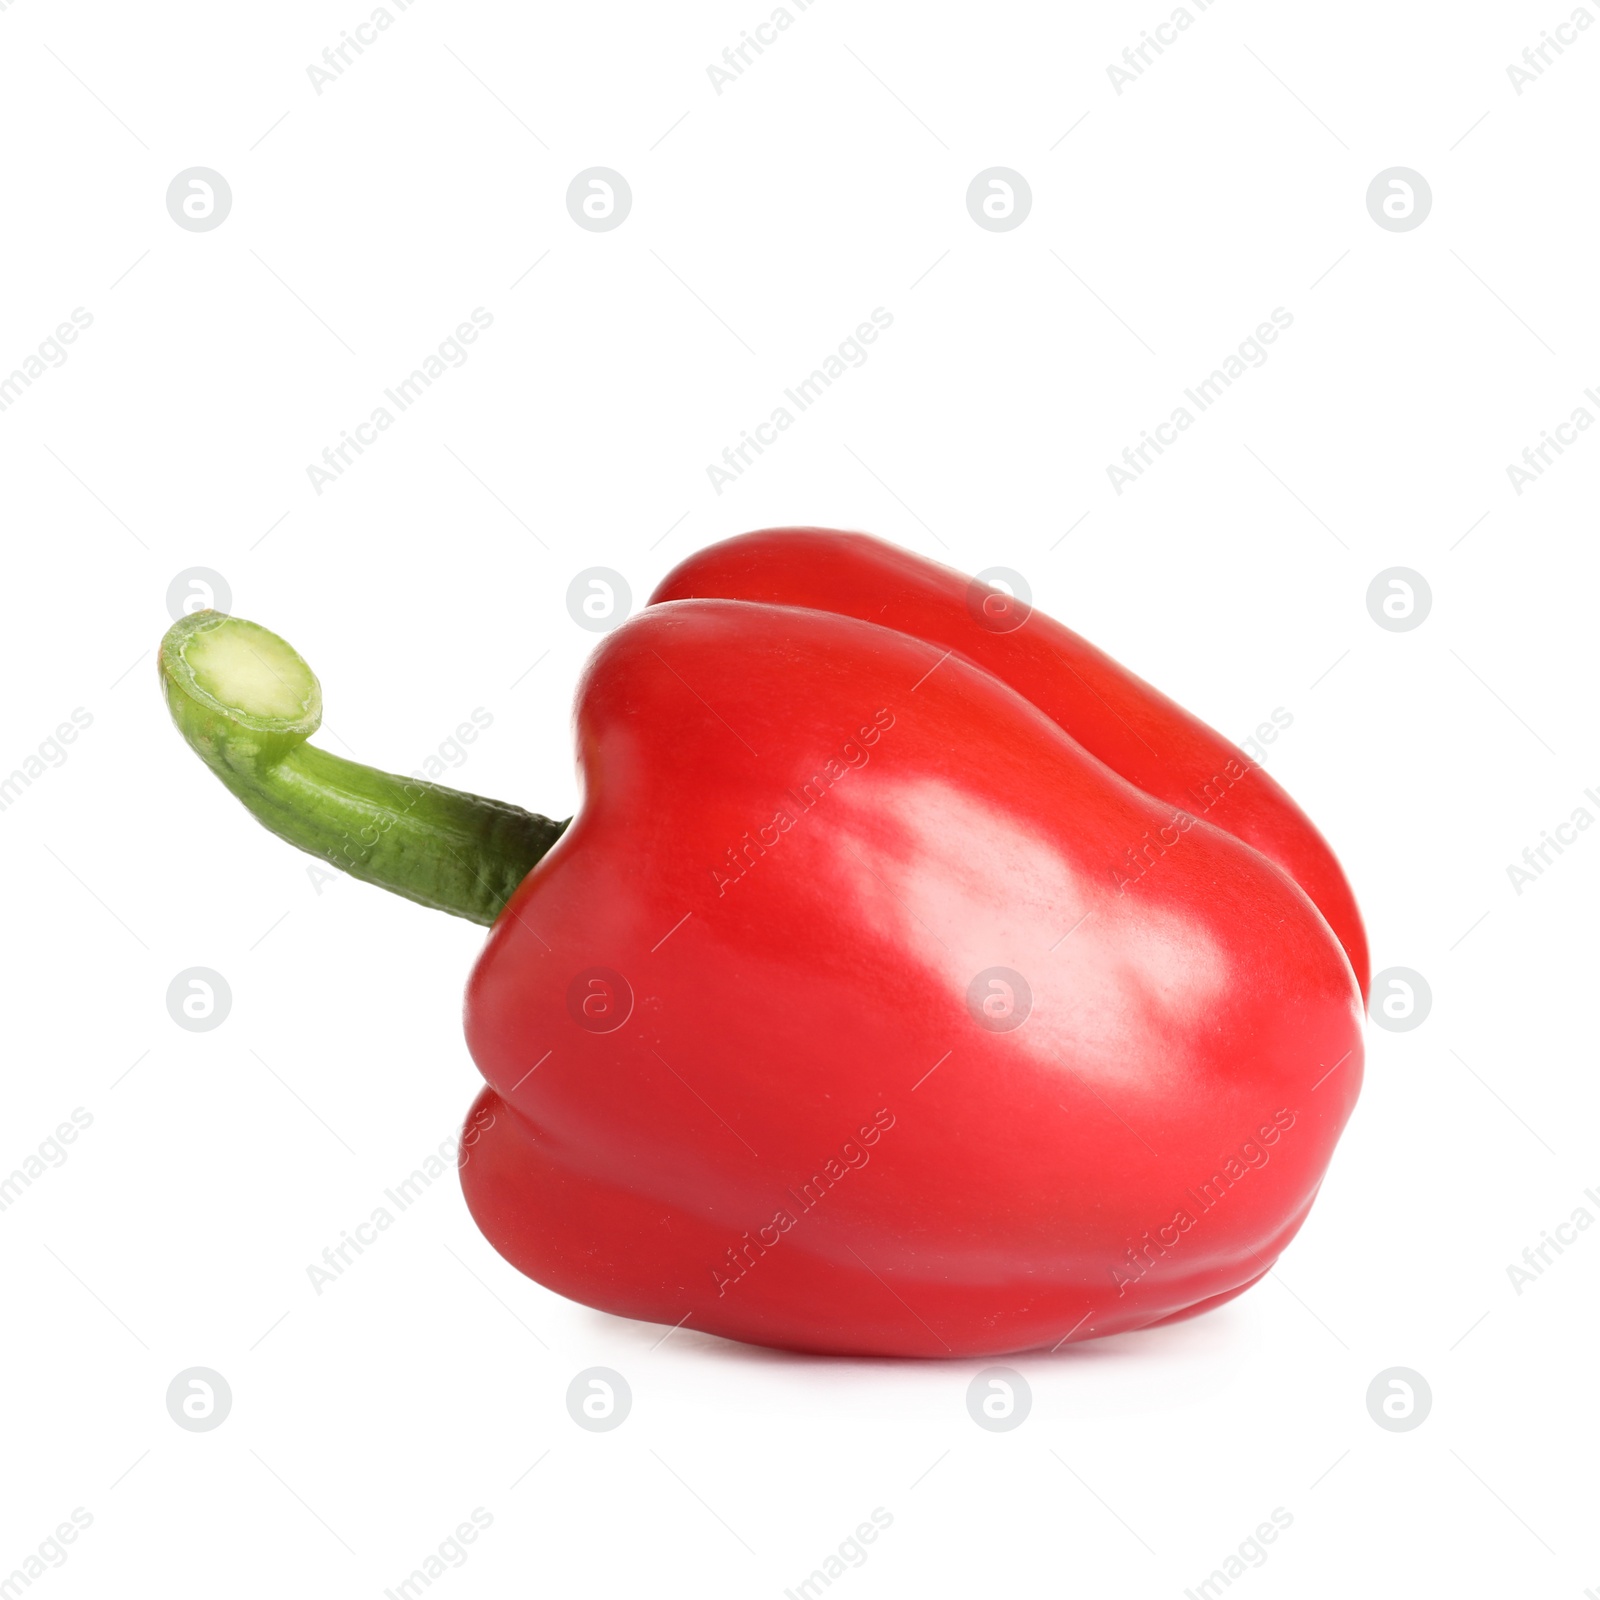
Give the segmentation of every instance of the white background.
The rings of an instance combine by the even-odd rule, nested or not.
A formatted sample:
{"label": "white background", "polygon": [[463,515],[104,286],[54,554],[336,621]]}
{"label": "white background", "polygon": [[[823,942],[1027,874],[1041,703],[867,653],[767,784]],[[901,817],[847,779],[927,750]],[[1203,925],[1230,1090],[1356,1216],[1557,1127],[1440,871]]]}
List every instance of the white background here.
{"label": "white background", "polygon": [[[94,325],[0,416],[5,535],[0,770],[20,765],[79,706],[93,725],[0,815],[9,906],[0,1174],[23,1162],[79,1106],[94,1123],[1,1217],[0,1577],[82,1506],[94,1523],[27,1594],[382,1594],[481,1506],[494,1522],[430,1594],[782,1595],[882,1506],[894,1523],[828,1592],[1182,1595],[1280,1506],[1294,1522],[1229,1592],[1574,1595],[1600,1582],[1594,1520],[1596,1232],[1588,1232],[1518,1295],[1505,1270],[1600,1187],[1591,997],[1600,837],[1587,833],[1519,896],[1505,870],[1600,785],[1593,701],[1595,432],[1517,495],[1505,469],[1599,385],[1592,158],[1600,30],[1581,34],[1519,97],[1505,71],[1568,6],[1217,4],[1118,95],[1105,69],[1170,7],[813,5],[720,96],[705,69],[770,11],[765,0],[682,8],[415,4],[319,96],[306,73],[366,6],[11,3],[0,11],[0,373],[82,306]],[[152,664],[173,578],[195,566],[224,575],[236,611],[284,632],[322,677],[331,747],[410,771],[479,706],[494,722],[450,781],[564,817],[575,797],[567,713],[592,636],[566,615],[569,579],[596,564],[625,573],[637,604],[687,551],[746,529],[797,521],[867,529],[964,569],[1016,568],[1041,604],[1238,740],[1280,706],[1294,718],[1268,763],[1334,843],[1363,903],[1377,967],[1422,972],[1433,1010],[1413,1032],[1369,1031],[1368,1082],[1310,1223],[1267,1282],[1193,1323],[1020,1359],[1034,1410],[1009,1434],[974,1427],[964,1397],[977,1365],[800,1359],[593,1314],[517,1276],[477,1234],[450,1174],[320,1297],[305,1270],[456,1127],[480,1081],[461,1041],[458,998],[481,933],[345,880],[322,889],[204,773],[167,724]],[[869,356],[720,496],[705,470],[878,305],[895,319]],[[1295,319],[1266,360],[1120,496],[1105,469],[1279,306]],[[397,426],[319,496],[306,469],[477,306],[494,325]],[[635,1408],[615,1433],[581,1432],[563,1404],[571,1376],[599,1364],[627,1375]],[[595,164],[627,176],[634,209],[614,232],[584,232],[565,209],[568,181]],[[187,1433],[166,1415],[167,1383],[191,1365],[223,1373],[234,1408],[215,1432]],[[234,1006],[220,1029],[189,1034],[167,1016],[167,984],[191,965],[225,974]],[[989,233],[967,215],[967,183],[994,164],[1022,172],[1034,199],[1022,227]],[[1368,181],[1396,164],[1426,176],[1434,207],[1417,230],[1387,232],[1366,211]],[[1424,1374],[1434,1402],[1421,1428],[1389,1433],[1367,1415],[1367,1384],[1392,1365]],[[234,207],[211,233],[174,225],[166,186],[192,165],[226,175]],[[1433,609],[1407,633],[1374,624],[1366,587],[1393,565],[1425,576]]]}

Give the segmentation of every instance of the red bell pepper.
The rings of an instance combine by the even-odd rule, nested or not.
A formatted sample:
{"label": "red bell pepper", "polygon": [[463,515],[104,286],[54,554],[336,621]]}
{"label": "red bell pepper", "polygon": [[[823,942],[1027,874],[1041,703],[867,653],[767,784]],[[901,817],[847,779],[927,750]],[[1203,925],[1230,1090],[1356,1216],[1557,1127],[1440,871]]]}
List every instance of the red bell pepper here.
{"label": "red bell pepper", "polygon": [[1358,912],[1333,853],[1281,788],[1230,744],[1074,634],[1000,592],[862,535],[799,529],[745,535],[693,556],[665,580],[645,610],[604,639],[581,680],[575,715],[585,799],[571,824],[347,763],[305,744],[321,710],[315,676],[280,638],[241,620],[197,612],[163,641],[162,674],[175,720],[195,748],[268,827],[359,877],[492,926],[467,993],[467,1043],[487,1082],[469,1117],[461,1180],[478,1225],[512,1265],[566,1296],[619,1314],[787,1348],[858,1355],[975,1356],[1021,1351],[1172,1321],[1224,1302],[1266,1273],[1305,1218],[1359,1090],[1367,952]]}

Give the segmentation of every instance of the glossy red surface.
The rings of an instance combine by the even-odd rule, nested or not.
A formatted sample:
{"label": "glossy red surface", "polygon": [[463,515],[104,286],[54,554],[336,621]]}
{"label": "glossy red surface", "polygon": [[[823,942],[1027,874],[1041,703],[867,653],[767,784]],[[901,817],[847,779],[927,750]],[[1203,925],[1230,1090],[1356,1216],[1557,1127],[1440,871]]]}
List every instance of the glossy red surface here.
{"label": "glossy red surface", "polygon": [[[963,578],[858,536],[787,531],[727,542],[680,566],[652,605],[601,643],[579,688],[576,721],[585,798],[575,821],[499,916],[468,987],[467,1039],[486,1080],[461,1178],[475,1218],[507,1260],[554,1290],[610,1312],[798,1350],[915,1356],[994,1355],[1137,1328],[1220,1303],[1267,1270],[1304,1219],[1361,1084],[1361,998],[1349,959],[1309,897],[1268,856],[1175,800],[1195,766],[1155,774],[1163,748],[1206,765],[1223,741],[1037,613],[1009,634],[970,620]],[[1252,771],[1214,809],[1308,870],[1347,944],[1360,944],[1360,923],[1333,857],[1291,803]],[[1128,780],[1107,763],[1131,741],[1144,748]],[[847,608],[923,628],[921,637],[847,614]],[[738,598],[673,598],[720,587]]]}
{"label": "glossy red surface", "polygon": [[711,596],[826,610],[857,617],[950,648],[1010,685],[1065,729],[1082,747],[1142,790],[1237,836],[1281,866],[1313,900],[1344,945],[1365,1001],[1370,979],[1368,946],[1354,896],[1333,852],[1310,820],[1270,775],[1214,730],[1071,630],[1040,612],[1009,604],[1007,596],[947,568],[868,535],[822,529],[777,529],[731,538],[689,557],[661,583],[654,601]]}

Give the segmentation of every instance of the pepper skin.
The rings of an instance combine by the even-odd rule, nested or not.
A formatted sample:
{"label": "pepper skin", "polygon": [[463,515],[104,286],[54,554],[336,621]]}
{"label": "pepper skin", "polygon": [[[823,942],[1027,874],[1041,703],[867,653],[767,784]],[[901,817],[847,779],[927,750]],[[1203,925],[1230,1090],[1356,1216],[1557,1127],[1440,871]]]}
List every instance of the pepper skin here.
{"label": "pepper skin", "polygon": [[726,540],[686,559],[656,590],[653,601],[715,596],[824,610],[865,619],[957,651],[1021,693],[1110,768],[1153,797],[1194,813],[1246,842],[1283,868],[1314,901],[1345,948],[1366,1001],[1370,974],[1366,934],[1349,884],[1326,841],[1274,779],[1213,730],[1069,629],[994,589],[870,536],[808,528],[769,530]]}
{"label": "pepper skin", "polygon": [[604,639],[582,677],[575,715],[583,804],[571,823],[362,767],[311,748],[322,692],[308,666],[276,634],[210,611],[184,619],[163,640],[159,666],[172,717],[197,753],[267,827],[360,878],[491,927],[466,993],[467,1044],[486,1081],[463,1135],[462,1188],[479,1226],[508,1262],[552,1289],[604,1311],[793,1350],[853,1355],[993,1357],[1151,1326],[1219,1305],[1265,1274],[1304,1220],[1360,1088],[1366,944],[1351,893],[1327,845],[1279,787],[1216,734],[1061,626],[962,576],[857,534],[793,528],[731,539],[684,562],[642,612]]}
{"label": "pepper skin", "polygon": [[468,1202],[484,1233],[518,1269],[572,1298],[616,1313],[791,1349],[857,1355],[992,1356],[1153,1325],[1221,1304],[1266,1272],[1304,1220],[1360,1086],[1365,941],[1349,888],[1321,837],[1263,772],[1247,768],[1205,812],[1188,790],[1244,758],[1200,723],[1037,612],[1012,632],[991,631],[964,578],[860,535],[789,529],[737,538],[690,559],[662,584],[651,606],[604,641],[584,675],[575,712],[585,801],[565,836],[524,881],[496,922],[467,990],[467,1041],[489,1085],[473,1110],[482,1133],[461,1173]]}

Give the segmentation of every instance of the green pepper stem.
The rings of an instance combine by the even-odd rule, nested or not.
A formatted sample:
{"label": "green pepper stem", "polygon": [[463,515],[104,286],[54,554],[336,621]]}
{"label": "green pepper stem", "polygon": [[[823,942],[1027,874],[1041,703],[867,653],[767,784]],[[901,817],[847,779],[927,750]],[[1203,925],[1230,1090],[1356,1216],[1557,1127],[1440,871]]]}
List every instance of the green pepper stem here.
{"label": "green pepper stem", "polygon": [[305,742],[321,723],[321,687],[307,664],[285,641],[259,625],[209,609],[179,619],[161,641],[158,665],[171,717],[193,750],[264,826],[290,843],[352,876],[427,906],[488,926],[532,867],[548,852],[567,826],[523,809],[416,779],[391,775],[328,753]]}

